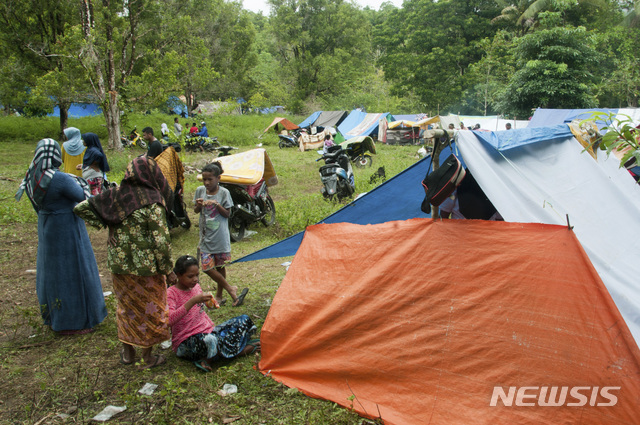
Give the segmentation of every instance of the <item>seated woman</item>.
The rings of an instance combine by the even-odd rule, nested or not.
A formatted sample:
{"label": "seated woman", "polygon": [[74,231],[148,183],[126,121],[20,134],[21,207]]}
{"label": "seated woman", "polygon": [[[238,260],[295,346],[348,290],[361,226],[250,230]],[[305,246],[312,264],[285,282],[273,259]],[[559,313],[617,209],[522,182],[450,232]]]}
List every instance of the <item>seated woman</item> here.
{"label": "seated woman", "polygon": [[199,368],[206,371],[212,371],[212,366],[217,360],[230,359],[240,356],[248,355],[260,350],[260,343],[258,339],[250,340],[251,335],[256,331],[256,327],[247,315],[237,316],[217,326],[210,319],[205,308],[205,304],[211,307],[219,307],[212,294],[203,292],[199,284],[199,268],[197,258],[185,254],[177,260],[174,269],[177,279],[177,284],[168,288],[167,295],[169,310],[169,321],[172,331],[172,346],[177,356],[191,361]]}

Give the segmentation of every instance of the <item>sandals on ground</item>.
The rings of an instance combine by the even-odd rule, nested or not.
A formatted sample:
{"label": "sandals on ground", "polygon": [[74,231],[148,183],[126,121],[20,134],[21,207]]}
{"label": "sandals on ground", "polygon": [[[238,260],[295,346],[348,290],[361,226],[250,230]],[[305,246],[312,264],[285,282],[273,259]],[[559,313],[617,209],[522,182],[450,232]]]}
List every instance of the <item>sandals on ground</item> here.
{"label": "sandals on ground", "polygon": [[163,364],[166,363],[167,359],[162,355],[156,355],[155,354],[153,363],[141,367],[141,369],[149,369],[154,368]]}

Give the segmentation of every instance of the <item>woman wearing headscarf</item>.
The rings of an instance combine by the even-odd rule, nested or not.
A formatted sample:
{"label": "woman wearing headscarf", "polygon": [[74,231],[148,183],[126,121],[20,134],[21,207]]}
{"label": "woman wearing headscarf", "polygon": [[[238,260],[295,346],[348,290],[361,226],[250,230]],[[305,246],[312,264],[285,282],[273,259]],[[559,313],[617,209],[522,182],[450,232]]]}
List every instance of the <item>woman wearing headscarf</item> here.
{"label": "woman wearing headscarf", "polygon": [[169,140],[169,131],[168,127],[166,123],[162,123],[161,126],[161,130],[162,138],[167,141]]}
{"label": "woman wearing headscarf", "polygon": [[84,133],[82,138],[86,147],[82,164],[77,166],[82,169],[82,177],[86,180],[90,187],[91,195],[97,195],[103,192],[104,174],[110,170],[108,162],[98,137],[95,133]]}
{"label": "woman wearing headscarf", "polygon": [[38,240],[36,278],[36,287],[38,300],[44,323],[60,334],[74,334],[91,332],[96,325],[103,321],[107,314],[97,265],[85,224],[82,220],[73,213],[74,207],[89,196],[88,185],[82,180],[58,170],[61,163],[61,150],[59,144],[51,139],[43,139],[37,145],[34,158],[16,194],[16,200],[20,200],[25,191],[38,215]]}
{"label": "woman wearing headscarf", "polygon": [[63,131],[67,141],[64,142],[62,146],[61,155],[63,166],[62,171],[81,177],[82,175],[82,170],[76,167],[83,162],[83,154],[85,150],[85,147],[83,143],[80,130],[74,127],[68,127]]}
{"label": "woman wearing headscarf", "polygon": [[94,227],[109,227],[108,264],[113,276],[113,287],[118,303],[116,314],[118,338],[123,343],[120,355],[120,362],[127,365],[135,362],[135,347],[141,348],[145,368],[159,366],[167,361],[163,355],[152,355],[153,346],[170,338],[166,286],[166,280],[176,281],[172,268],[170,237],[166,217],[167,212],[172,204],[173,194],[157,163],[144,154],[129,163],[120,187],[110,189],[78,205],[74,211]]}

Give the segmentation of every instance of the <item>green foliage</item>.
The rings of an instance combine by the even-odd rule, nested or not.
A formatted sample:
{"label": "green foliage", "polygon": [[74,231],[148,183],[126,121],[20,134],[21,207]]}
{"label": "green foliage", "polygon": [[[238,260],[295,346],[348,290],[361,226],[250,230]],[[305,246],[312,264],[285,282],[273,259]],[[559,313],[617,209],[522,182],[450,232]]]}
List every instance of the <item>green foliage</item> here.
{"label": "green foliage", "polygon": [[593,91],[594,87],[591,67],[596,66],[601,56],[594,48],[590,37],[584,28],[557,27],[552,29],[536,31],[519,38],[515,53],[518,69],[511,78],[502,98],[501,112],[521,117],[530,116],[532,107],[555,108],[585,108],[597,106]]}
{"label": "green foliage", "polygon": [[640,134],[635,127],[633,119],[626,115],[617,116],[617,114],[605,112],[593,112],[590,118],[581,122],[581,124],[587,121],[601,121],[606,124],[600,130],[607,133],[593,143],[600,149],[606,151],[608,156],[614,151],[621,152],[620,167],[623,167],[629,160],[634,159],[636,164],[640,164]]}

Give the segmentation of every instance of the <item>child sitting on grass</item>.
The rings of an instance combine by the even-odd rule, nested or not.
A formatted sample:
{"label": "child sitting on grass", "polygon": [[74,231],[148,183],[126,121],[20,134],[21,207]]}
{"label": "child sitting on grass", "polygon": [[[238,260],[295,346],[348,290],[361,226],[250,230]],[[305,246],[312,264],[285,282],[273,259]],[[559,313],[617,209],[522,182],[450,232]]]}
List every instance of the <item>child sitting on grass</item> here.
{"label": "child sitting on grass", "polygon": [[248,355],[260,350],[260,340],[249,340],[256,328],[251,319],[246,315],[237,316],[215,327],[206,311],[205,302],[212,306],[219,307],[211,294],[202,292],[199,282],[199,268],[197,258],[188,255],[179,257],[175,264],[174,271],[178,279],[176,284],[167,289],[167,300],[169,308],[169,324],[172,330],[172,347],[177,356],[191,361],[199,368],[206,371],[211,371],[213,363],[217,360],[234,358],[238,356]]}

